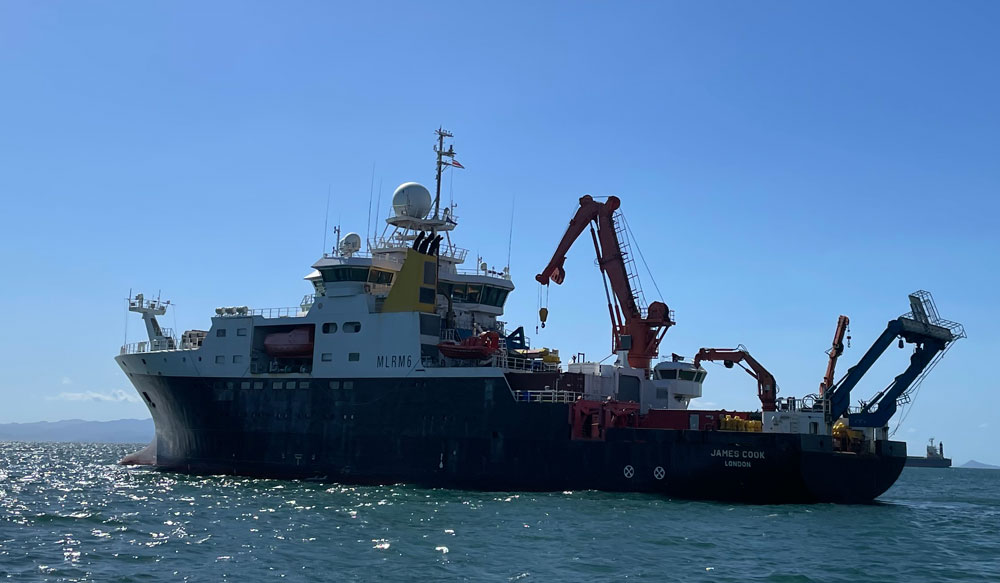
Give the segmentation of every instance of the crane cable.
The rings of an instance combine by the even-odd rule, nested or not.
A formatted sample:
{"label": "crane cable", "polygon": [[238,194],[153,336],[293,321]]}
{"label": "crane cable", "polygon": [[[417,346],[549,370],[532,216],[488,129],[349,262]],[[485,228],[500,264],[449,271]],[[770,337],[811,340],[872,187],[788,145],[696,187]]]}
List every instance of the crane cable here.
{"label": "crane cable", "polygon": [[641,248],[636,239],[629,225],[626,217],[624,213],[619,212],[619,213],[626,228],[626,232],[628,233],[630,241],[634,244],[637,251],[643,264],[646,269],[652,283],[657,292],[660,301],[663,301],[663,296],[651,271],[643,255]]}

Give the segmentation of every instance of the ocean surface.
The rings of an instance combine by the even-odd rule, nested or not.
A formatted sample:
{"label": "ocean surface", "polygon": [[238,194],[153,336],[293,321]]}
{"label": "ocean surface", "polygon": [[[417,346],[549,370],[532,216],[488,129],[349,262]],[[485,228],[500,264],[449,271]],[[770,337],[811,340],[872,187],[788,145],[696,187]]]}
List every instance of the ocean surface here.
{"label": "ocean surface", "polygon": [[627,495],[585,491],[557,493],[481,492],[434,490],[405,486],[365,487],[224,477],[195,477],[117,466],[116,461],[139,446],[100,444],[0,443],[0,581],[326,581],[349,580],[426,581],[698,581],[849,582],[1000,581],[1000,471],[909,468],[877,504],[861,506],[813,505],[753,506],[673,500],[650,495]]}

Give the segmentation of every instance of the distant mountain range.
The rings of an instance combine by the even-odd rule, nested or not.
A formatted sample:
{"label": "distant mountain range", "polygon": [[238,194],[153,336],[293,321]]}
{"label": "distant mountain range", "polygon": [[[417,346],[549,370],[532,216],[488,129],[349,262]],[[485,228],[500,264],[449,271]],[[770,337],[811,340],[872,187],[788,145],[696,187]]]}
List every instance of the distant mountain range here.
{"label": "distant mountain range", "polygon": [[1000,470],[1000,466],[986,464],[975,460],[971,460],[958,467],[964,468],[981,469],[991,469]]}
{"label": "distant mountain range", "polygon": [[149,443],[154,435],[154,424],[151,418],[145,419],[124,419],[100,422],[75,419],[50,422],[14,423],[0,424],[0,441],[44,441],[67,442],[128,443]]}

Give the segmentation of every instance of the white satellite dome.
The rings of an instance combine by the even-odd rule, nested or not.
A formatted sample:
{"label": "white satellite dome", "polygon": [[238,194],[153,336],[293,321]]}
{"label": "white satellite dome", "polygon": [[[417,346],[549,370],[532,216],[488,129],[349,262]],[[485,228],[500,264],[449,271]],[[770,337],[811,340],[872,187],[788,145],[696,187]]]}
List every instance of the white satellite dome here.
{"label": "white satellite dome", "polygon": [[349,256],[357,252],[361,249],[361,237],[356,233],[350,232],[343,237],[339,243],[338,248],[341,254]]}
{"label": "white satellite dome", "polygon": [[397,187],[393,194],[392,203],[396,216],[402,216],[419,219],[425,218],[431,209],[432,201],[431,195],[427,188],[420,184],[415,182],[407,182]]}

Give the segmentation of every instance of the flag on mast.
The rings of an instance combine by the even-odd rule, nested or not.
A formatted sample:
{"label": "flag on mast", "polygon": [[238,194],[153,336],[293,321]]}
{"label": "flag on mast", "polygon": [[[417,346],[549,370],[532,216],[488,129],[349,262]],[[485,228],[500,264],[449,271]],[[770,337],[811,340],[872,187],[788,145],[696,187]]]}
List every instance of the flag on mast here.
{"label": "flag on mast", "polygon": [[456,160],[452,159],[450,163],[452,166],[460,169],[464,169],[464,166],[461,164]]}

